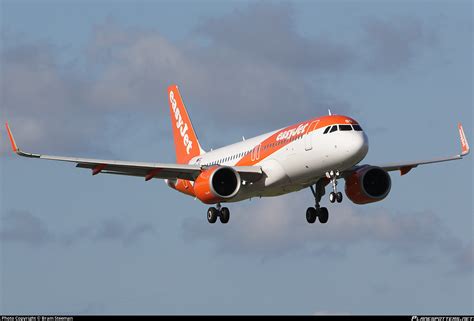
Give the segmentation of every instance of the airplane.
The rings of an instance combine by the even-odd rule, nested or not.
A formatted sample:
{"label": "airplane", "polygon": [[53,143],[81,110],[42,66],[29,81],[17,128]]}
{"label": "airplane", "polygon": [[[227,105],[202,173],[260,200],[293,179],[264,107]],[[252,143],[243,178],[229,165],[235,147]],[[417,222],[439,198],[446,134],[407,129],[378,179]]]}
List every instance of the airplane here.
{"label": "airplane", "polygon": [[354,204],[366,204],[380,201],[386,198],[391,189],[391,179],[388,172],[397,171],[403,176],[416,166],[461,159],[471,152],[462,125],[458,123],[461,147],[461,154],[449,157],[413,162],[402,162],[378,165],[360,164],[368,152],[369,145],[367,136],[358,122],[352,118],[341,115],[328,115],[308,120],[207,152],[202,149],[177,85],[170,85],[168,89],[168,98],[176,155],[176,164],[119,161],[43,155],[23,152],[18,147],[7,122],[6,127],[13,151],[20,156],[43,159],[76,163],[76,167],[91,169],[94,176],[100,173],[141,177],[148,181],[152,179],[163,179],[170,188],[200,200],[204,204],[216,205],[208,208],[207,219],[209,223],[215,223],[218,218],[223,225],[229,222],[230,210],[221,204],[236,202],[257,197],[273,197],[309,188],[314,196],[315,206],[307,208],[306,215],[307,222],[311,224],[318,219],[321,224],[327,223],[329,217],[328,208],[320,206],[321,199],[325,194],[326,186],[330,184],[329,202],[334,203],[342,203],[343,195],[337,188],[338,179],[345,179],[345,194]]}

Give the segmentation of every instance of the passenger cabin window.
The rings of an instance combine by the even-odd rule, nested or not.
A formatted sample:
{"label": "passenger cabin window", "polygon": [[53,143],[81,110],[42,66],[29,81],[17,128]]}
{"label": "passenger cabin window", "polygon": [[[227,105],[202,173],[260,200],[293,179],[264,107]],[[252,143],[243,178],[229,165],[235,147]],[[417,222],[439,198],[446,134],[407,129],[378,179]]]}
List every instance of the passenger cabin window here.
{"label": "passenger cabin window", "polygon": [[362,129],[360,125],[353,125],[353,129],[356,131],[362,131]]}
{"label": "passenger cabin window", "polygon": [[336,125],[332,126],[332,127],[330,131],[330,133],[335,132],[333,131],[337,131],[337,125]]}
{"label": "passenger cabin window", "polygon": [[330,128],[332,127],[330,126],[326,127],[326,128],[323,133],[323,134],[327,134],[328,133]]}
{"label": "passenger cabin window", "polygon": [[352,129],[351,125],[339,125],[339,130],[342,131],[351,131]]}

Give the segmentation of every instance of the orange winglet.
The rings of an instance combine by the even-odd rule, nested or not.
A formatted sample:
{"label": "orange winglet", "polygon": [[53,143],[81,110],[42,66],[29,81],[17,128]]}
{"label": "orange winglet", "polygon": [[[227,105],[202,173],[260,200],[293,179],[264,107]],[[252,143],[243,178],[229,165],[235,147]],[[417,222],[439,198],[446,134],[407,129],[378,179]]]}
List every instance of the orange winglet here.
{"label": "orange winglet", "polygon": [[12,149],[15,153],[19,151],[19,150],[18,146],[17,146],[13,136],[9,127],[8,122],[5,123],[7,131],[11,144]]}
{"label": "orange winglet", "polygon": [[92,169],[92,175],[96,175],[100,173],[107,165],[108,164],[100,164],[96,166]]}
{"label": "orange winglet", "polygon": [[464,156],[468,154],[469,154],[470,150],[468,142],[465,136],[465,134],[461,123],[458,123],[458,127],[460,138],[461,143],[462,151],[461,155]]}

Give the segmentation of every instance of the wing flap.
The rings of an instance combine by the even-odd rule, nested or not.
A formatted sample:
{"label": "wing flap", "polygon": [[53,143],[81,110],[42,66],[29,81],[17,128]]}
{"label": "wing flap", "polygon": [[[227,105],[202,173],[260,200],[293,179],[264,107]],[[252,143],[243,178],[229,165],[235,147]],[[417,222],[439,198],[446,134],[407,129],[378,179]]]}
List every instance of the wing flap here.
{"label": "wing flap", "polygon": [[79,168],[85,168],[93,170],[102,164],[106,166],[100,168],[100,173],[113,174],[117,174],[141,177],[145,177],[148,180],[152,178],[157,178],[166,179],[177,178],[189,180],[195,180],[198,175],[200,174],[201,170],[199,166],[195,166],[183,168],[177,167],[172,164],[154,164],[142,163],[144,164],[134,163],[131,167],[128,163],[130,162],[123,162],[126,164],[120,164],[120,162],[108,163],[100,163],[90,162],[86,163],[82,162],[75,166]]}

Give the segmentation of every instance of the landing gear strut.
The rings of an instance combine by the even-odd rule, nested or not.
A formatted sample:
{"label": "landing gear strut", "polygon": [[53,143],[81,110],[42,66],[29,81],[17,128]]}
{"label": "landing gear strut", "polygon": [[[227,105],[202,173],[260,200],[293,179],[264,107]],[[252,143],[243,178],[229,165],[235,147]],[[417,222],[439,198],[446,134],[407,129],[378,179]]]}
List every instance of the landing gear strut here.
{"label": "landing gear strut", "polygon": [[326,177],[331,180],[330,181],[332,185],[332,190],[333,190],[329,195],[329,199],[331,203],[332,203],[336,202],[341,203],[343,199],[343,197],[342,193],[337,191],[337,179],[338,179],[340,175],[339,171],[335,171],[335,173],[332,169],[330,172],[326,172]]}
{"label": "landing gear strut", "polygon": [[328,222],[329,215],[328,211],[326,207],[320,207],[319,203],[322,197],[325,193],[325,185],[320,178],[314,186],[314,188],[312,184],[310,187],[311,190],[315,199],[315,207],[309,207],[306,212],[306,216],[307,222],[311,224],[315,222],[317,217],[319,219],[320,223],[324,224]]}
{"label": "landing gear strut", "polygon": [[207,212],[207,218],[209,223],[214,224],[217,220],[218,216],[222,224],[227,224],[230,218],[230,210],[226,207],[221,207],[221,203],[217,203],[216,207],[210,207]]}

